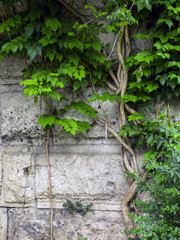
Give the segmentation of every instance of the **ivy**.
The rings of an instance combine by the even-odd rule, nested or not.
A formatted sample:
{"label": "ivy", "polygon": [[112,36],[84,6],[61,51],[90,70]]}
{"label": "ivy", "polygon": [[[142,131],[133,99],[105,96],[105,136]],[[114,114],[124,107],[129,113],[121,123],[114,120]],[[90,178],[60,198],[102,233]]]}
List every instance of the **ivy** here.
{"label": "ivy", "polygon": [[[180,48],[179,43],[179,8],[176,3],[176,1],[152,1],[152,5],[150,5],[150,1],[138,1],[135,3],[138,7],[138,11],[140,12],[146,7],[149,11],[153,6],[153,11],[149,13],[149,17],[153,19],[154,17],[154,20],[148,30],[148,34],[136,34],[135,37],[139,39],[145,38],[153,41],[153,46],[152,50],[147,50],[139,53],[134,56],[129,57],[126,61],[126,65],[129,70],[132,71],[132,77],[134,74],[138,84],[138,86],[130,87],[130,91],[137,92],[137,87],[143,92],[148,88],[152,93],[148,96],[154,97],[168,101],[175,97],[179,97],[180,93],[180,82],[178,77],[180,72],[179,68],[180,64],[178,54]],[[145,81],[148,87],[144,88]],[[157,13],[155,19],[153,13]],[[152,89],[152,85],[157,87],[154,88],[156,89]],[[138,83],[142,81],[142,86]],[[161,88],[161,92],[157,90]]]}
{"label": "ivy", "polygon": [[[56,10],[52,8],[51,1],[43,1],[41,8],[38,3],[32,5],[25,17],[19,14],[6,20],[0,27],[0,32],[10,31],[21,32],[19,36],[13,35],[10,41],[7,37],[1,47],[0,54],[2,59],[9,54],[19,54],[24,57],[28,57],[32,62],[24,72],[23,81],[19,84],[25,86],[24,94],[28,97],[33,96],[36,104],[38,100],[38,96],[42,96],[44,99],[48,97],[59,102],[63,100],[69,101],[59,92],[68,84],[74,85],[73,86],[74,91],[86,87],[88,83],[86,79],[90,73],[90,68],[93,73],[94,82],[101,78],[106,77],[105,68],[102,66],[97,69],[98,63],[103,63],[107,60],[100,52],[103,45],[100,43],[99,38],[91,34],[94,24],[91,23],[83,25],[76,22],[75,25],[74,23],[63,18],[62,6],[58,4]],[[90,125],[86,124],[78,124],[73,120],[68,119],[64,120],[59,117],[51,115],[44,115],[39,119],[38,124],[42,124],[44,128],[53,127],[57,124],[61,124],[65,131],[69,131],[74,135],[77,130],[85,131],[85,128],[89,129]],[[73,108],[80,111],[87,116],[96,117],[95,109],[81,102],[77,102],[65,107],[65,111],[71,108]],[[41,63],[35,59],[39,57],[43,58]],[[96,29],[101,29],[102,25],[98,26],[96,23]],[[50,13],[47,12],[47,6],[50,10]],[[89,59],[87,63],[87,55]]]}
{"label": "ivy", "polygon": [[111,94],[107,92],[103,92],[105,93],[102,93],[102,95],[96,94],[92,95],[88,100],[88,102],[93,102],[97,100],[101,100],[102,102],[106,102],[108,100],[112,103],[117,100],[118,102],[121,98],[121,97],[115,94]]}
{"label": "ivy", "polygon": [[[156,119],[150,120],[144,119],[144,114],[133,110],[139,106],[145,105],[153,99],[162,100],[168,104],[174,98],[179,98],[180,92],[180,80],[179,75],[180,61],[178,53],[180,49],[179,45],[180,35],[179,17],[180,7],[176,0],[127,0],[125,5],[124,0],[108,1],[103,11],[99,12],[92,6],[86,5],[85,8],[92,11],[94,18],[86,22],[76,13],[76,19],[69,15],[60,1],[44,0],[30,4],[29,8],[21,13],[10,16],[8,10],[16,1],[10,1],[2,0],[3,4],[8,8],[3,17],[3,21],[0,25],[0,33],[2,37],[0,44],[0,60],[10,55],[18,55],[29,60],[28,66],[24,70],[23,79],[20,85],[24,87],[24,94],[28,97],[34,97],[35,104],[43,100],[48,110],[38,118],[38,122],[47,132],[47,142],[46,146],[48,165],[48,145],[51,129],[59,125],[67,132],[70,132],[73,136],[79,131],[83,132],[91,128],[88,122],[65,118],[63,114],[73,109],[87,117],[94,118],[122,144],[122,166],[129,174],[130,189],[135,184],[134,192],[127,193],[122,202],[127,209],[122,209],[127,229],[129,236],[135,235],[142,239],[179,239],[179,223],[177,217],[179,213],[178,203],[179,199],[179,148],[180,142],[179,125],[174,123],[161,112]],[[133,24],[139,24],[146,19],[148,23],[147,32],[143,34],[138,33],[133,36],[139,39],[147,39],[151,41],[153,48],[130,56],[130,39],[128,27]],[[147,215],[132,216],[137,228],[130,230],[131,221],[127,216],[129,200],[136,190],[141,188],[150,192],[153,200],[137,203]],[[153,178],[154,182],[142,180],[136,167],[135,154],[130,141],[131,137],[136,137],[137,147],[145,146],[148,148],[143,161],[143,167],[149,178]],[[113,103],[117,101],[120,105],[119,134],[115,132],[109,118],[102,107],[107,100]],[[102,45],[99,35],[113,32],[116,36],[109,57],[104,56],[107,46]],[[89,205],[84,207],[79,203],[74,204],[68,200],[65,207],[73,213],[77,210],[81,213],[89,209]],[[88,104],[97,100],[105,119],[99,119],[96,110]],[[91,87],[94,93],[90,96],[88,101],[84,100],[81,90]],[[67,88],[79,96],[82,101],[72,101],[66,92]],[[97,95],[96,86],[107,87],[108,91]],[[113,49],[117,48],[118,59],[110,61]],[[106,24],[97,18],[106,19]],[[132,155],[130,159],[126,159],[128,154]],[[72,7],[66,8],[73,13]]]}
{"label": "ivy", "polygon": [[151,195],[152,200],[145,202],[139,201],[137,202],[138,206],[142,207],[142,211],[146,213],[146,215],[132,215],[137,227],[131,230],[131,233],[139,235],[138,239],[178,239],[180,236],[180,227],[178,222],[180,210],[179,204],[180,198],[180,176],[179,172],[180,162],[180,127],[179,123],[175,124],[170,121],[164,114],[163,112],[159,112],[160,119],[149,120],[145,119],[140,125],[131,127],[126,125],[121,131],[121,134],[127,133],[129,136],[134,135],[137,137],[136,141],[139,146],[146,144],[149,148],[144,157],[143,163],[143,168],[148,170],[149,174],[149,178],[153,178],[154,182],[150,181],[146,182],[139,181],[139,186],[142,187],[143,191],[149,191]]}

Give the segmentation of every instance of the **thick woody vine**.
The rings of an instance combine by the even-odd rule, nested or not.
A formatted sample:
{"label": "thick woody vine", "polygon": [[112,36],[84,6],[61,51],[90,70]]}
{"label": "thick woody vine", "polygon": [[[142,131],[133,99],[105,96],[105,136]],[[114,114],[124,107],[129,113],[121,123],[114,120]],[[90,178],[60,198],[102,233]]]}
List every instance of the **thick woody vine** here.
{"label": "thick woody vine", "polygon": [[[91,127],[89,122],[63,118],[63,114],[70,109],[75,109],[88,117],[93,118],[97,123],[105,128],[105,137],[108,131],[115,137],[122,147],[121,151],[122,167],[128,177],[129,189],[122,201],[122,210],[128,236],[134,238],[137,233],[144,237],[148,233],[144,230],[132,230],[134,227],[133,218],[129,216],[129,203],[133,202],[134,211],[138,213],[133,199],[141,184],[151,190],[146,181],[150,170],[155,169],[145,161],[144,171],[140,176],[133,146],[131,142],[131,135],[138,136],[137,144],[142,145],[144,141],[147,147],[157,146],[163,153],[154,157],[155,161],[164,160],[169,153],[165,142],[171,138],[175,141],[179,140],[175,133],[178,127],[170,124],[170,115],[168,110],[168,118],[163,131],[160,125],[164,120],[159,115],[162,103],[157,111],[157,122],[150,122],[144,121],[144,117],[136,112],[136,108],[142,106],[153,98],[165,102],[170,110],[169,101],[174,97],[179,97],[180,92],[178,72],[179,64],[177,57],[179,35],[178,19],[179,7],[174,0],[165,1],[146,1],[142,0],[126,1],[125,5],[123,1],[107,1],[104,11],[98,12],[93,6],[86,6],[93,14],[94,18],[87,20],[73,9],[73,1],[68,2],[63,0],[51,1],[27,1],[28,10],[20,14],[16,14],[15,4],[13,9],[8,10],[7,1],[3,0],[3,15],[0,30],[2,35],[0,57],[2,59],[10,54],[19,55],[25,58],[29,58],[31,62],[24,71],[23,80],[20,84],[25,86],[24,92],[27,97],[33,96],[35,104],[42,98],[47,107],[47,112],[39,118],[38,123],[42,125],[47,134],[46,148],[48,167],[49,191],[51,214],[50,222],[51,234],[51,240],[53,240],[53,200],[51,186],[51,175],[49,151],[49,142],[51,129],[58,125],[73,135],[78,131],[83,132]],[[131,56],[129,26],[140,23],[148,16],[152,20],[152,8],[156,8],[155,20],[148,34],[136,34],[139,39],[145,38],[152,40],[153,48]],[[103,103],[108,100],[112,102],[119,101],[119,114],[118,119],[119,131],[115,131],[112,125],[110,117],[106,114]],[[107,55],[107,46],[103,46],[99,38],[99,34],[108,34],[110,30],[116,35],[114,42],[111,47]],[[72,102],[64,96],[60,89],[65,89],[70,87],[82,101]],[[96,111],[89,103],[97,100],[104,118],[98,118]],[[85,99],[82,92],[89,85],[92,89],[93,94],[89,99]],[[53,106],[53,100],[66,103],[63,109]],[[96,89],[100,86],[106,88],[106,92],[99,96]],[[164,137],[159,147],[157,139],[159,135]],[[112,54],[116,51],[118,59],[112,60]],[[17,1],[9,1],[9,8]],[[155,239],[169,239],[167,233],[164,237]],[[173,134],[168,132],[166,128],[171,128]],[[156,230],[152,229],[153,234],[159,235]],[[149,159],[151,163],[152,156],[148,155]],[[105,18],[109,23],[105,25]],[[176,144],[173,148],[176,153]],[[178,236],[175,231],[173,236]],[[140,215],[138,221],[141,221]]]}

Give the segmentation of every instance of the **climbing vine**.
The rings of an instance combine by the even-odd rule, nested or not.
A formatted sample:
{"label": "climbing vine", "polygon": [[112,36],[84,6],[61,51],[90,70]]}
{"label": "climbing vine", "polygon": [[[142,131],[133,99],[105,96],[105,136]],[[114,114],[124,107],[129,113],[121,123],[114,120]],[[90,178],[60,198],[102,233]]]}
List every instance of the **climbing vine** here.
{"label": "climbing vine", "polygon": [[[38,124],[42,125],[47,134],[46,150],[47,154],[49,183],[49,194],[51,206],[51,240],[53,239],[53,211],[51,185],[50,161],[48,149],[51,129],[59,125],[66,131],[74,135],[79,131],[83,132],[91,128],[89,122],[63,118],[64,114],[71,109],[75,109],[83,114],[88,118],[92,118],[114,136],[121,145],[122,167],[128,177],[129,189],[122,202],[122,210],[128,236],[134,238],[136,234],[146,236],[148,229],[135,230],[133,220],[129,215],[129,203],[133,201],[135,212],[137,210],[133,200],[140,186],[144,186],[152,193],[154,198],[160,200],[157,196],[158,188],[171,194],[173,190],[164,188],[161,182],[166,182],[164,178],[160,180],[155,177],[163,170],[156,166],[157,159],[161,159],[164,171],[167,172],[170,166],[166,158],[170,159],[173,155],[167,153],[175,151],[175,156],[177,155],[179,139],[179,127],[170,122],[170,106],[169,101],[179,97],[180,89],[179,69],[180,65],[178,53],[179,49],[179,17],[180,7],[176,0],[157,1],[149,0],[108,1],[103,11],[99,12],[92,6],[84,6],[93,13],[93,18],[87,21],[73,9],[73,5],[68,5],[64,0],[50,1],[40,0],[42,1],[28,1],[24,11],[20,13],[12,12],[11,8],[17,1],[1,1],[3,5],[3,15],[0,30],[1,37],[0,44],[0,59],[10,55],[19,55],[26,60],[30,59],[25,70],[24,68],[23,81],[19,84],[24,86],[24,92],[27,97],[33,97],[35,104],[43,100],[48,110],[38,119]],[[152,48],[130,57],[131,49],[129,28],[142,22],[147,20],[147,34],[138,33],[134,36],[139,39],[146,38],[152,42]],[[168,119],[144,120],[143,113],[137,113],[138,107],[145,107],[152,99],[163,100],[168,107]],[[145,156],[144,165],[144,172],[140,175],[131,138],[136,135],[138,136],[137,145],[145,144],[149,149]],[[119,114],[118,118],[119,132],[114,130],[110,117],[106,113],[102,104],[107,101],[119,103]],[[114,33],[116,37],[112,46],[105,46],[101,43],[100,34],[106,34],[110,32]],[[73,102],[63,93],[66,88],[70,88],[76,93],[81,101]],[[100,119],[96,111],[90,104],[94,101],[98,102],[104,118]],[[86,87],[91,87],[93,94],[89,99],[85,99],[82,92]],[[161,215],[174,212],[175,216],[179,208],[175,207],[173,211],[164,209],[160,213]],[[157,180],[158,187],[145,180],[149,177],[153,177]],[[107,90],[99,95],[96,89],[100,86]],[[148,220],[140,216],[134,216],[134,221],[142,223],[142,218]],[[179,196],[178,185],[173,192],[175,199]],[[165,238],[152,238],[155,239],[175,239],[164,233]],[[146,212],[151,208],[151,204],[143,205]],[[65,107],[61,108],[53,102],[64,103]],[[112,57],[115,49],[118,55],[116,60]],[[179,161],[179,157],[174,157],[175,163]],[[150,211],[153,220],[156,215]],[[172,236],[177,236],[176,230],[168,228],[176,233]],[[177,227],[178,223],[174,221],[173,225]],[[163,155],[156,153],[156,149]],[[173,143],[167,139],[173,139]],[[167,179],[173,179],[171,175]],[[168,204],[168,200],[162,203]],[[161,124],[165,124],[164,129]],[[178,181],[177,173],[172,173],[176,175]]]}

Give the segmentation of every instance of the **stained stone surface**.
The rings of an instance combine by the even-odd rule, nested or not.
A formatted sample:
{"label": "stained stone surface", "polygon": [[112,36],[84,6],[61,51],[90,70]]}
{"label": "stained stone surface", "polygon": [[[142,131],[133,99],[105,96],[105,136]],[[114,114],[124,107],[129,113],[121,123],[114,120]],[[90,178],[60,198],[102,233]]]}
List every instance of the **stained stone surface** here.
{"label": "stained stone surface", "polygon": [[[71,146],[61,145],[61,146],[50,147],[51,174],[52,184],[52,192],[56,208],[57,207],[62,207],[63,202],[67,199],[80,199],[81,201],[85,200],[89,202],[94,202],[94,209],[118,209],[119,211],[121,201],[125,192],[128,188],[128,185],[121,168],[120,155],[120,145],[89,145]],[[46,155],[37,153],[35,172],[36,196],[37,202],[39,207],[49,207],[48,178],[46,163]]]}
{"label": "stained stone surface", "polygon": [[8,147],[4,150],[3,159],[2,157],[3,165],[3,192],[5,204],[7,206],[20,206],[31,205],[33,204],[35,199],[34,188],[34,175],[33,160],[31,157],[31,153],[30,148],[29,150],[27,146],[16,146],[14,147],[10,146],[12,147]]}
{"label": "stained stone surface", "polygon": [[1,208],[0,206],[0,239],[2,240],[6,240],[7,238],[7,209],[5,208]]}
{"label": "stained stone surface", "polygon": [[[97,211],[92,211],[88,212],[86,216],[83,217],[77,214],[73,215],[69,214],[66,210],[58,210],[54,210],[54,240],[76,240],[80,237],[83,238],[87,237],[90,240],[125,240],[128,238],[123,234],[124,226],[122,215],[122,212],[111,212],[105,211],[101,212]],[[8,212],[9,224],[8,239],[25,240],[32,240],[36,239],[40,240],[49,240],[50,231],[48,222],[50,218],[50,211],[43,209],[17,209],[9,209]]]}
{"label": "stained stone surface", "polygon": [[175,120],[180,122],[180,103],[176,103],[174,107],[174,113],[178,115],[176,117],[175,115]]}
{"label": "stained stone surface", "polygon": [[18,137],[20,138],[24,136],[26,137],[29,136],[30,138],[37,137],[39,134],[39,126],[37,126],[37,123],[40,112],[39,106],[35,106],[33,102],[33,99],[28,99],[24,96],[23,95],[23,90],[19,85],[19,91],[14,90],[12,86],[11,91],[7,92],[9,93],[4,92],[1,96],[1,137],[6,139],[9,138],[13,138]]}
{"label": "stained stone surface", "polygon": [[19,81],[21,78],[23,73],[22,70],[27,67],[25,60],[20,58],[20,57],[15,56],[11,56],[3,59],[3,62],[1,61],[0,81],[1,84],[14,84],[19,83]]}
{"label": "stained stone surface", "polygon": [[1,194],[2,181],[3,175],[3,169],[2,158],[4,150],[4,147],[0,145],[0,196]]}

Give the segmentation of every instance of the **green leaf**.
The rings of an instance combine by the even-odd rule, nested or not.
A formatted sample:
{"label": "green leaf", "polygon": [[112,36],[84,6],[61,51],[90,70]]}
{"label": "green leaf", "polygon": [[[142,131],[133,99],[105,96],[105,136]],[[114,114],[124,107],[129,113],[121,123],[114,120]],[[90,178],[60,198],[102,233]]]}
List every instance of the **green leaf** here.
{"label": "green leaf", "polygon": [[80,82],[76,81],[73,83],[73,87],[74,91],[78,90],[80,87]]}
{"label": "green leaf", "polygon": [[33,60],[37,53],[36,49],[34,47],[30,47],[27,52],[28,57],[29,55],[30,60]]}
{"label": "green leaf", "polygon": [[134,34],[133,37],[134,37],[140,40],[141,39],[145,39],[143,38],[147,39],[152,40],[153,36],[149,34],[136,33],[138,34]]}
{"label": "green leaf", "polygon": [[77,28],[79,24],[77,21],[76,21],[74,25],[73,24],[72,28]]}
{"label": "green leaf", "polygon": [[39,41],[39,43],[41,43],[43,47],[47,46],[49,44],[49,40],[45,37],[42,37]]}
{"label": "green leaf", "polygon": [[159,80],[162,86],[164,86],[165,82],[166,84],[166,79],[162,77],[159,79]]}
{"label": "green leaf", "polygon": [[45,26],[47,27],[49,27],[53,30],[52,31],[56,32],[58,28],[61,28],[61,24],[59,20],[55,18],[46,18],[45,21]]}
{"label": "green leaf", "polygon": [[82,42],[79,40],[75,39],[74,41],[75,47],[82,51],[83,53],[83,42]]}
{"label": "green leaf", "polygon": [[157,74],[163,71],[164,70],[164,66],[162,65],[158,66],[156,68],[156,74]]}
{"label": "green leaf", "polygon": [[77,111],[81,111],[81,113],[86,115],[87,116],[85,117],[90,116],[93,118],[97,118],[96,111],[94,108],[85,103],[81,102],[73,102],[69,105],[66,105],[65,110],[66,111],[70,109],[76,109]]}
{"label": "green leaf", "polygon": [[137,5],[138,11],[139,13],[142,9],[146,8],[151,11],[152,7],[150,3],[149,4],[149,0],[138,0],[134,3]]}
{"label": "green leaf", "polygon": [[115,94],[111,94],[107,92],[103,92],[105,93],[102,93],[102,95],[96,94],[92,95],[88,100],[88,102],[93,102],[97,100],[99,101],[100,100],[103,102],[109,101],[113,103],[113,102],[117,100],[118,102],[121,98],[120,96]]}
{"label": "green leaf", "polygon": [[162,48],[162,44],[158,41],[153,45],[158,49],[161,49]]}
{"label": "green leaf", "polygon": [[46,127],[47,126],[51,126],[52,127],[55,123],[56,118],[55,117],[54,115],[43,115],[39,118],[38,123],[38,125],[42,124],[45,129]]}
{"label": "green leaf", "polygon": [[26,38],[30,37],[33,33],[34,32],[34,28],[33,24],[29,24],[29,25],[25,27],[25,36]]}
{"label": "green leaf", "polygon": [[75,133],[79,130],[79,128],[77,124],[76,121],[75,121],[72,119],[64,119],[60,120],[56,120],[55,123],[55,124],[59,124],[63,127],[65,131],[70,132],[74,137]]}
{"label": "green leaf", "polygon": [[159,19],[157,22],[158,25],[160,25],[165,22],[168,26],[169,28],[169,29],[173,26],[173,22],[169,19]]}
{"label": "green leaf", "polygon": [[82,133],[86,130],[91,128],[90,124],[88,122],[82,121],[76,121],[76,122],[78,126],[78,127]]}
{"label": "green leaf", "polygon": [[5,29],[4,30],[4,25],[2,25],[4,24],[0,25],[0,33],[3,33]]}
{"label": "green leaf", "polygon": [[17,50],[18,48],[18,46],[17,45],[12,45],[11,50],[14,54]]}
{"label": "green leaf", "polygon": [[150,135],[147,139],[147,145],[151,145],[151,144],[153,140],[153,135]]}
{"label": "green leaf", "polygon": [[98,42],[93,42],[92,45],[93,48],[99,52],[100,52],[101,48],[102,48],[102,44]]}

